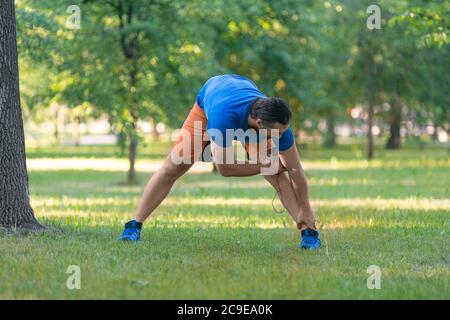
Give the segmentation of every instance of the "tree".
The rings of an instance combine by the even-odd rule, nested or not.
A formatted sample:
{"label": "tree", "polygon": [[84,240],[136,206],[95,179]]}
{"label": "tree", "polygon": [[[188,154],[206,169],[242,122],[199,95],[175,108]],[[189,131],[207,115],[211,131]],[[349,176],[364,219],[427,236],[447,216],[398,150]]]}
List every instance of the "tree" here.
{"label": "tree", "polygon": [[195,94],[210,69],[202,61],[209,61],[209,56],[196,45],[200,37],[196,21],[189,18],[190,12],[194,10],[196,5],[183,1],[157,1],[149,0],[136,2],[131,0],[101,1],[83,0],[81,10],[90,10],[91,16],[85,15],[81,32],[72,37],[67,37],[64,41],[71,49],[63,53],[65,62],[61,66],[77,79],[64,89],[64,95],[69,102],[73,97],[89,103],[108,114],[114,130],[127,138],[129,164],[128,183],[134,182],[136,174],[135,163],[140,134],[137,121],[151,118],[157,122],[163,120],[169,125],[181,125],[180,121],[187,113],[195,98]]}
{"label": "tree", "polygon": [[318,16],[314,2],[307,0],[282,0],[276,1],[259,0],[255,1],[227,1],[227,5],[217,14],[208,17],[208,32],[212,33],[214,53],[214,57],[218,61],[223,72],[238,73],[246,76],[255,81],[260,89],[268,96],[280,96],[288,101],[294,112],[292,124],[293,129],[299,128],[301,122],[316,112],[315,97],[318,91],[317,82],[311,80],[315,75],[316,69],[310,66],[317,65],[316,53],[317,43],[314,37],[318,36],[315,30]]}
{"label": "tree", "polygon": [[[437,4],[423,0],[380,1],[382,29],[368,30],[367,23],[369,1],[351,0],[276,0],[256,0],[252,1],[230,0],[191,1],[177,0],[60,0],[57,7],[52,0],[21,0],[16,10],[18,17],[18,42],[22,57],[27,56],[35,73],[47,70],[43,76],[46,80],[29,86],[31,94],[22,94],[24,105],[29,108],[53,102],[76,109],[80,106],[87,106],[97,114],[106,113],[115,133],[120,136],[121,147],[128,148],[130,164],[129,181],[134,180],[134,163],[141,134],[138,121],[164,122],[170,128],[179,127],[187,114],[199,87],[208,77],[220,73],[239,73],[253,79],[265,94],[284,97],[292,106],[294,113],[292,124],[294,129],[307,119],[312,131],[322,119],[326,119],[325,145],[332,146],[337,142],[333,128],[348,118],[350,107],[357,105],[366,106],[363,115],[367,125],[368,157],[373,157],[374,138],[370,128],[384,121],[390,126],[389,148],[398,148],[400,144],[400,130],[405,116],[412,110],[421,115],[422,124],[431,120],[435,126],[448,128],[448,73],[442,72],[448,64],[448,4]],[[81,30],[72,30],[65,27],[67,5],[79,5],[82,12]]]}
{"label": "tree", "polygon": [[[26,51],[36,63],[46,63],[52,76],[50,93],[52,101],[74,108],[88,104],[93,110],[107,114],[114,132],[120,135],[123,146],[127,145],[129,162],[128,182],[135,182],[135,164],[139,139],[142,135],[138,126],[139,121],[152,119],[157,122],[162,121],[172,127],[179,127],[192,105],[201,83],[211,76],[212,65],[208,48],[203,48],[202,33],[207,28],[201,19],[192,19],[192,15],[205,12],[197,7],[206,5],[201,2],[144,0],[140,1],[124,0],[93,0],[61,1],[56,9],[51,9],[54,2],[49,0],[24,0],[19,3],[20,15],[34,22],[33,29],[40,30],[44,29],[46,36],[42,41],[52,45],[44,51],[48,59],[36,57],[36,51],[43,51],[39,48]],[[79,5],[82,15],[81,30],[68,29],[64,23],[67,18],[66,8],[73,4]],[[24,26],[19,38],[26,44],[34,45],[35,36]],[[25,9],[33,7],[32,13]],[[23,19],[22,24],[28,23]]]}
{"label": "tree", "polygon": [[23,125],[20,103],[18,60],[16,37],[16,26],[14,0],[5,0],[0,2],[0,226],[7,228],[28,229],[35,230],[43,228],[35,218],[33,210],[30,203],[28,177],[26,165],[25,147]]}
{"label": "tree", "polygon": [[406,66],[410,73],[407,77],[411,84],[408,96],[404,95],[400,97],[407,102],[410,110],[414,113],[417,122],[423,125],[432,123],[435,129],[433,136],[435,140],[438,127],[448,128],[450,117],[450,112],[448,107],[450,100],[448,93],[448,84],[450,80],[450,74],[441,70],[448,70],[449,63],[448,58],[450,50],[450,4],[444,1],[440,2],[434,2],[422,0],[415,0],[404,10],[392,16],[389,20],[390,26],[401,27],[405,29],[405,35],[414,39],[415,48],[413,57],[415,59]]}
{"label": "tree", "polygon": [[348,18],[343,11],[344,7],[340,5],[332,6],[331,3],[322,3],[318,2],[318,7],[313,10],[319,18],[314,20],[313,36],[316,44],[314,50],[316,59],[308,63],[308,67],[313,69],[312,76],[307,83],[314,83],[314,87],[310,85],[308,103],[310,111],[320,119],[325,119],[326,123],[326,129],[323,135],[323,145],[326,147],[334,147],[337,143],[337,136],[335,132],[335,128],[344,118],[348,117],[348,113],[345,107],[352,95],[352,91],[347,82],[348,72],[348,59],[351,51],[350,44],[348,40],[348,30],[344,27],[348,22]]}
{"label": "tree", "polygon": [[368,29],[365,22],[367,18],[366,6],[358,1],[353,1],[348,8],[350,12],[357,11],[356,19],[351,20],[355,24],[349,25],[351,34],[352,48],[349,83],[355,94],[353,98],[355,103],[361,103],[366,106],[367,118],[367,158],[371,160],[374,156],[374,140],[373,129],[376,116],[375,112],[381,110],[380,106],[386,99],[390,101],[390,115],[389,120],[391,137],[389,145],[393,148],[399,147],[400,139],[401,103],[400,97],[409,94],[407,77],[409,64],[412,60],[410,57],[411,43],[410,39],[404,39],[401,28],[392,28],[387,25],[387,19],[390,12],[397,12],[403,3],[382,2],[383,12],[380,29]]}

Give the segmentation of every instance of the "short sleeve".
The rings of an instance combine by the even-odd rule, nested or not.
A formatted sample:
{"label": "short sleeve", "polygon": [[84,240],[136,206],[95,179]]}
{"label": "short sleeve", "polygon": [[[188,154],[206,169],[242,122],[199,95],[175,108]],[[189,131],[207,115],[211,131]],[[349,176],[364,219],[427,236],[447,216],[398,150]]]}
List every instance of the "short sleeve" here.
{"label": "short sleeve", "polygon": [[293,133],[290,127],[282,134],[282,135],[279,140],[279,151],[285,151],[292,147],[292,146],[294,143],[294,138]]}
{"label": "short sleeve", "polygon": [[203,103],[206,87],[206,83],[200,90],[197,95],[196,98],[196,102],[199,107],[203,109],[204,107],[204,103]]}
{"label": "short sleeve", "polygon": [[213,112],[209,116],[207,127],[207,133],[209,134],[211,141],[222,147],[231,147],[233,139],[233,135],[227,138],[227,129],[234,133],[234,128],[236,128],[236,118],[234,114]]}

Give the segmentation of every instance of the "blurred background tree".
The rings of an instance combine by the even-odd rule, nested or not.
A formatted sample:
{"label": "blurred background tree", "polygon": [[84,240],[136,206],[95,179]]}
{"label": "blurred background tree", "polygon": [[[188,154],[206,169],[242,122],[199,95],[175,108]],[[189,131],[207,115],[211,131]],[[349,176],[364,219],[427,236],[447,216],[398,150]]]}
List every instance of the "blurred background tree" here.
{"label": "blurred background tree", "polygon": [[[171,129],[179,128],[188,112],[202,83],[217,73],[238,73],[253,79],[265,94],[279,96],[288,100],[294,111],[293,127],[299,134],[299,143],[306,145],[310,139],[320,140],[325,147],[334,147],[344,136],[367,136],[367,158],[372,158],[377,137],[387,136],[383,144],[390,149],[400,148],[407,136],[412,135],[421,141],[424,131],[437,141],[439,131],[445,138],[449,130],[448,66],[449,46],[449,3],[422,0],[406,1],[367,1],[257,0],[253,1],[221,0],[202,1],[160,0],[81,0],[76,1],[22,0],[17,2],[19,49],[21,62],[22,92],[26,119],[54,118],[54,142],[59,143],[60,132],[58,122],[71,121],[73,128],[73,144],[80,144],[76,127],[89,119],[107,118],[120,147],[127,151],[129,162],[128,183],[135,180],[135,161],[139,144],[146,142],[141,123],[147,120],[154,128],[159,122]],[[381,10],[381,28],[371,30],[367,28],[368,5],[377,4]],[[68,10],[69,5],[78,5],[81,10],[81,26],[80,30],[67,28]]]}

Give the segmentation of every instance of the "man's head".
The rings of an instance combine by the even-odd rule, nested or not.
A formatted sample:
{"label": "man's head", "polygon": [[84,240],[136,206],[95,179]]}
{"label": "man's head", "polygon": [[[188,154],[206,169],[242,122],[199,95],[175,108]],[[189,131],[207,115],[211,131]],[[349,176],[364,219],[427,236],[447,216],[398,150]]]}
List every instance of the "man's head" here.
{"label": "man's head", "polygon": [[[292,113],[289,106],[287,102],[281,98],[275,97],[271,97],[269,98],[256,98],[253,102],[250,108],[249,114],[255,129],[278,129],[280,135],[287,130],[292,116]],[[270,130],[268,130],[268,138],[270,138]]]}

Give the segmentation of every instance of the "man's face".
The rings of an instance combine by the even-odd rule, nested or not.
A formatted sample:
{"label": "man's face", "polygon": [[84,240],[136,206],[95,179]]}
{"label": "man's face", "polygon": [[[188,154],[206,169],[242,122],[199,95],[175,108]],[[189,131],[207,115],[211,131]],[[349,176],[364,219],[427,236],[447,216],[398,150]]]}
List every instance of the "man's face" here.
{"label": "man's face", "polygon": [[[268,125],[264,125],[261,119],[257,119],[257,123],[258,127],[257,132],[263,134],[263,132],[265,132],[266,138],[269,139],[273,137],[277,137],[280,138],[283,133],[287,130],[288,130],[289,126],[288,124],[284,125],[278,122],[275,122]],[[261,131],[259,130],[264,129],[266,130]]]}

